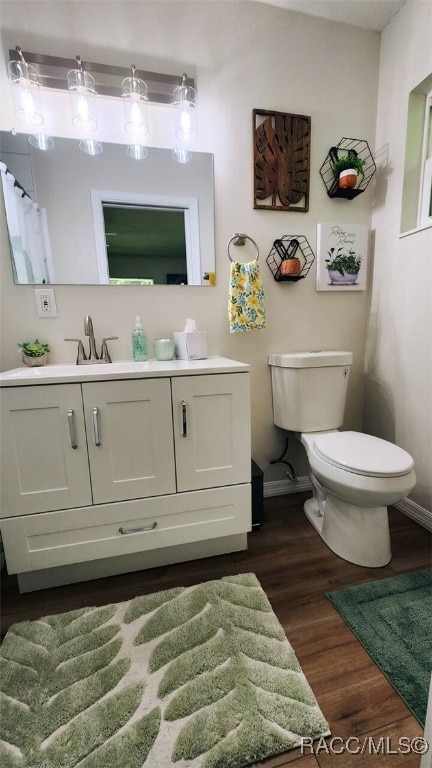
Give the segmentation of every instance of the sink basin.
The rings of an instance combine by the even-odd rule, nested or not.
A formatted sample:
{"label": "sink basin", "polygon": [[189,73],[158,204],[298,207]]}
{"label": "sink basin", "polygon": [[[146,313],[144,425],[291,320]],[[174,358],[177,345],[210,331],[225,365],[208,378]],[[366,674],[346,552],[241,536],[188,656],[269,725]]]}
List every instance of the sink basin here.
{"label": "sink basin", "polygon": [[[120,361],[120,362],[87,364],[79,365],[65,365],[51,366],[52,368],[57,367],[59,370],[59,375],[68,375],[68,371],[75,373],[78,371],[80,375],[84,375],[87,373],[92,375],[96,374],[111,373],[124,373],[137,372],[145,370],[149,367],[149,362]],[[62,374],[59,369],[64,369]]]}
{"label": "sink basin", "polygon": [[49,364],[45,366],[31,367],[23,367],[9,370],[0,374],[0,378],[4,381],[10,379],[31,379],[36,380],[49,378],[82,377],[87,375],[95,376],[93,375],[132,373],[148,370],[149,362],[140,362],[124,361],[120,362],[81,365],[73,364]]}
{"label": "sink basin", "polygon": [[22,367],[6,371],[0,373],[0,387],[27,386],[42,384],[69,383],[90,381],[153,378],[220,372],[236,372],[249,369],[246,364],[215,356],[201,360],[195,360],[191,361],[178,359],[167,361],[160,361],[152,359],[144,362],[120,361],[104,364],[95,363],[79,365],[74,363],[64,364],[50,364],[39,367]]}

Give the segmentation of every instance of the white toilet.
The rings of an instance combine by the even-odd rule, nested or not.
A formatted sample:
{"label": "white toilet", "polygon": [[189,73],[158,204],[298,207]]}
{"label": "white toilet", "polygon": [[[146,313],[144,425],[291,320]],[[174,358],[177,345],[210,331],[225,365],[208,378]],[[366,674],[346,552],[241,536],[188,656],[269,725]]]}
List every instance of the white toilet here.
{"label": "white toilet", "polygon": [[342,558],[355,564],[368,567],[385,566],[391,560],[391,554],[387,507],[408,495],[415,485],[414,461],[408,453],[392,443],[369,435],[351,431],[339,432],[338,428],[342,426],[352,352],[327,351],[272,354],[268,357],[271,369],[274,423],[279,427],[296,433],[307,451],[314,497],[307,500],[304,507],[306,515],[329,547]]}

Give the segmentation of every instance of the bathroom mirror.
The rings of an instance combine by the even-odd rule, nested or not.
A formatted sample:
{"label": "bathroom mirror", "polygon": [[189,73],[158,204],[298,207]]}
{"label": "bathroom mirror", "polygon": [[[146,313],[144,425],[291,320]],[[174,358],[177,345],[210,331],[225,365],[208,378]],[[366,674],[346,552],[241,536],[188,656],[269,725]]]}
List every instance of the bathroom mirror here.
{"label": "bathroom mirror", "polygon": [[19,284],[209,285],[208,274],[215,271],[213,154],[195,152],[191,162],[184,164],[174,162],[169,149],[148,148],[148,156],[142,161],[126,155],[126,145],[104,143],[102,154],[93,156],[83,153],[74,139],[55,138],[55,148],[45,152],[31,146],[26,135],[0,132],[0,155],[2,184],[7,220],[14,281]]}

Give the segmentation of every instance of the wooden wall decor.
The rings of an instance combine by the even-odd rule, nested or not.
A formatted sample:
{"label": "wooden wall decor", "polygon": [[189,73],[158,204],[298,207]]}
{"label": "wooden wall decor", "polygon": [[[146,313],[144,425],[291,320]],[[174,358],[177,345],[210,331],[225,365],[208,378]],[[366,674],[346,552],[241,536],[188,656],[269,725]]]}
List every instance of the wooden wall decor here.
{"label": "wooden wall decor", "polygon": [[254,158],[254,209],[260,209],[305,212],[309,211],[310,146],[311,128],[311,118],[308,116],[272,111],[253,109]]}

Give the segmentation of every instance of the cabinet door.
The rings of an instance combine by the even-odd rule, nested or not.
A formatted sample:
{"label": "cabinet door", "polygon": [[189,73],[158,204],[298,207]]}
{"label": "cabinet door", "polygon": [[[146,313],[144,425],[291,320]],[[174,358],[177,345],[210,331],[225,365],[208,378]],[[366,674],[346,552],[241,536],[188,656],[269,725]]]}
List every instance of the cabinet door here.
{"label": "cabinet door", "polygon": [[250,482],[251,476],[250,395],[248,373],[235,373],[190,376],[173,378],[172,385],[174,428],[177,478],[177,491],[184,491]]}
{"label": "cabinet door", "polygon": [[28,387],[4,388],[1,395],[1,516],[21,515],[88,505],[92,503],[81,392],[80,384],[44,385]]}
{"label": "cabinet door", "polygon": [[133,499],[175,492],[175,478],[170,383],[169,379],[88,382],[83,384],[83,395],[94,503]]}

